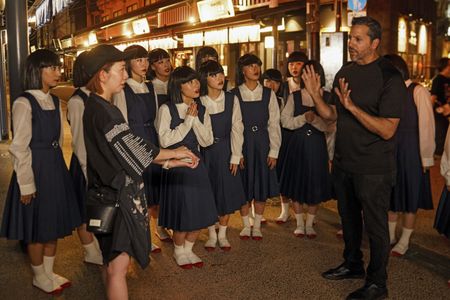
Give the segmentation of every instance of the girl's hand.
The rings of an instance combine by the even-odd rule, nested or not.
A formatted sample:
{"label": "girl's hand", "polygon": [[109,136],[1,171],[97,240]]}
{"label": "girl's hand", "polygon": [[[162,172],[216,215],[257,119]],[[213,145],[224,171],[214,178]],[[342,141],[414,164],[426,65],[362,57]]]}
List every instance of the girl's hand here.
{"label": "girl's hand", "polygon": [[36,193],[32,193],[34,194],[22,195],[21,194],[20,201],[21,203],[25,205],[27,205],[31,203],[32,199],[36,197]]}
{"label": "girl's hand", "polygon": [[184,159],[173,159],[169,160],[168,165],[167,164],[168,169],[178,167],[187,167],[193,169],[194,169],[198,166],[199,162],[199,158],[195,157],[197,158],[192,160]]}
{"label": "girl's hand", "polygon": [[312,123],[314,121],[315,117],[315,113],[313,111],[309,111],[304,114],[305,118],[308,123]]}
{"label": "girl's hand", "polygon": [[187,114],[192,116],[195,117],[198,115],[197,104],[194,102],[192,102],[188,108],[187,113]]}
{"label": "girl's hand", "polygon": [[239,164],[240,169],[243,170],[245,166],[244,165],[244,158],[241,158]]}
{"label": "girl's hand", "polygon": [[276,167],[277,159],[270,157],[267,158],[267,163],[270,170],[274,169]]}
{"label": "girl's hand", "polygon": [[238,166],[240,165],[236,164],[230,164],[230,171],[233,176],[236,176],[238,170]]}

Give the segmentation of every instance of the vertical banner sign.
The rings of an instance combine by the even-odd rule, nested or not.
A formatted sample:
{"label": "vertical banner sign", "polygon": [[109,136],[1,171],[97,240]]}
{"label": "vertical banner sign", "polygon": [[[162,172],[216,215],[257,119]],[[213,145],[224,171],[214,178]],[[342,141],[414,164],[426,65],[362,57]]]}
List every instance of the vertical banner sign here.
{"label": "vertical banner sign", "polygon": [[348,14],[348,19],[347,17],[348,22],[347,26],[351,27],[352,19],[355,17],[367,16],[367,1],[369,0],[348,0],[347,6]]}

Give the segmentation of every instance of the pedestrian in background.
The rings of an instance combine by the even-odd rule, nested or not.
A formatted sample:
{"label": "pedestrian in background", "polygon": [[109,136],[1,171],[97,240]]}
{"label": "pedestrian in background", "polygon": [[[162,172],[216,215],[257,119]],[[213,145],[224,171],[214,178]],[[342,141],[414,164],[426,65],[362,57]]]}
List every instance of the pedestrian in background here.
{"label": "pedestrian in background", "polygon": [[158,102],[158,106],[160,106],[164,103],[168,101],[167,93],[168,94],[167,88],[170,75],[172,71],[172,66],[170,61],[170,57],[169,53],[165,50],[160,48],[155,48],[149,52],[148,56],[149,64],[150,68],[147,74],[147,78],[152,82],[154,89],[157,95]]}
{"label": "pedestrian in background", "polygon": [[[204,46],[199,49],[196,55],[195,62],[195,69],[198,73],[201,65],[205,62],[211,60],[215,61],[219,63],[220,63],[218,53],[215,48],[208,46]],[[234,87],[226,77],[224,83],[223,87],[223,91],[229,91],[233,89]]]}

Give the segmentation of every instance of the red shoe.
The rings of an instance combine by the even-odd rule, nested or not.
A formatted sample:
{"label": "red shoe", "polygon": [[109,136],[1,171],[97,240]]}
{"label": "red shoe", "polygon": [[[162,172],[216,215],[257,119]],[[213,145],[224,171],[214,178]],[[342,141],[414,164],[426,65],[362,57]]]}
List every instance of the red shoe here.
{"label": "red shoe", "polygon": [[340,231],[339,229],[336,233],[336,237],[340,239],[343,239],[343,233],[342,228]]}
{"label": "red shoe", "polygon": [[193,267],[202,268],[204,264],[201,260],[201,262],[198,262],[191,265],[195,266]]}
{"label": "red shoe", "polygon": [[185,264],[183,265],[179,265],[180,268],[187,270],[188,269],[192,269],[192,264]]}
{"label": "red shoe", "polygon": [[257,237],[253,236],[252,239],[256,241],[260,241],[264,238],[260,237],[256,236]]}
{"label": "red shoe", "polygon": [[390,256],[395,257],[401,257],[404,255],[395,251],[391,251],[390,254]]}
{"label": "red shoe", "polygon": [[251,238],[248,236],[240,236],[240,239],[243,240],[248,240]]}
{"label": "red shoe", "polygon": [[220,249],[226,252],[230,251],[231,250],[231,246],[229,242],[225,237],[224,239],[220,239],[218,240]]}
{"label": "red shoe", "polygon": [[258,228],[254,227],[252,230],[252,239],[258,241],[262,240],[263,238],[261,230]]}
{"label": "red shoe", "polygon": [[207,246],[204,247],[207,252],[214,252],[215,251],[215,247],[205,247]]}

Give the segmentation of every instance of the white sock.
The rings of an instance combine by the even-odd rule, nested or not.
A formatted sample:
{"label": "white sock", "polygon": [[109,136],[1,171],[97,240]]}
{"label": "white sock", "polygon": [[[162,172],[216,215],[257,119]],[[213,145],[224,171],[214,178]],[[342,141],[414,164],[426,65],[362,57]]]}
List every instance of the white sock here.
{"label": "white sock", "polygon": [[184,245],[176,245],[174,242],[174,252],[176,256],[177,254],[177,256],[182,254],[184,251]]}
{"label": "white sock", "polygon": [[92,241],[92,242],[88,244],[82,245],[85,250],[87,255],[89,256],[93,256],[100,255],[99,248],[98,250],[95,241]]}
{"label": "white sock", "polygon": [[242,216],[242,219],[244,227],[250,227],[250,224],[249,215],[245,216]]}
{"label": "white sock", "polygon": [[301,213],[299,214],[295,214],[296,221],[297,223],[297,227],[302,226],[300,227],[304,227],[305,222],[304,224],[303,214]]}
{"label": "white sock", "polygon": [[47,274],[52,275],[53,273],[53,269],[55,257],[53,255],[52,257],[48,256],[43,256],[43,263],[44,269]]}
{"label": "white sock", "polygon": [[219,228],[218,239],[226,239],[226,234],[227,226],[219,225]]}
{"label": "white sock", "polygon": [[187,240],[185,240],[184,249],[186,253],[192,252],[192,249],[195,243],[196,242],[191,242]]}
{"label": "white sock", "polygon": [[313,223],[314,221],[315,215],[309,214],[310,213],[306,214],[306,227],[313,227]]}
{"label": "white sock", "polygon": [[398,243],[399,244],[405,248],[406,248],[410,245],[409,244],[410,237],[413,231],[413,229],[408,229],[404,227],[403,228],[402,233]]}
{"label": "white sock", "polygon": [[44,269],[44,264],[42,264],[37,266],[31,265],[31,266],[33,273],[37,280],[48,280],[50,279],[46,276],[45,267]]}
{"label": "white sock", "polygon": [[217,240],[217,235],[215,227],[215,225],[212,225],[208,227],[209,235],[209,239],[216,240]]}
{"label": "white sock", "polygon": [[283,216],[287,216],[289,213],[289,203],[281,203],[281,215]]}
{"label": "white sock", "polygon": [[260,228],[261,226],[261,221],[263,216],[259,214],[255,214],[254,225],[253,224],[254,228]]}
{"label": "white sock", "polygon": [[390,242],[391,244],[395,242],[396,240],[396,227],[397,223],[396,221],[394,222],[389,221],[388,224],[389,230]]}

